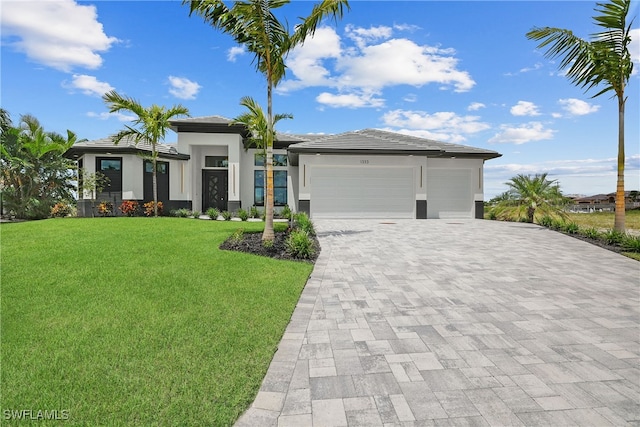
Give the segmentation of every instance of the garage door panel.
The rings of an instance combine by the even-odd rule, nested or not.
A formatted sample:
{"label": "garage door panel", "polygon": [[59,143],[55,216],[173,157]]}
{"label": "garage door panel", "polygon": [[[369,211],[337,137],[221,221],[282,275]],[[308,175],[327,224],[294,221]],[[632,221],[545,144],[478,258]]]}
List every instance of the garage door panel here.
{"label": "garage door panel", "polygon": [[471,186],[471,170],[467,169],[432,169],[427,171],[427,218],[472,218],[473,210],[473,198]]}
{"label": "garage door panel", "polygon": [[414,218],[414,212],[415,196],[413,184],[413,168],[393,168],[369,167],[313,167],[311,177],[311,206],[312,216],[316,218]]}

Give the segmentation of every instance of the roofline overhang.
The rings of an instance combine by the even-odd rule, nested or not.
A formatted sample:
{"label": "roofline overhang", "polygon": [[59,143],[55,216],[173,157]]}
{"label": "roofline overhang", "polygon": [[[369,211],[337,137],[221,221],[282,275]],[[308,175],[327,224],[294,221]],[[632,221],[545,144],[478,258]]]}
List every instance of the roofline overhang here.
{"label": "roofline overhang", "polygon": [[[123,154],[134,154],[147,153],[151,154],[152,151],[129,147],[116,147],[107,149],[104,147],[71,147],[62,155],[66,158],[74,160],[87,153],[96,154],[114,155]],[[166,159],[186,160],[190,160],[190,155],[186,154],[176,153],[174,154],[158,152],[158,157]]]}
{"label": "roofline overhang", "polygon": [[244,125],[238,124],[211,123],[193,122],[170,121],[171,127],[172,130],[177,133],[207,133],[230,134],[238,134],[245,138],[249,137],[249,133]]}
{"label": "roofline overhang", "polygon": [[503,156],[499,153],[457,153],[447,152],[443,150],[388,150],[364,149],[360,150],[356,149],[343,149],[339,150],[327,148],[305,148],[290,146],[288,150],[290,164],[294,166],[298,166],[298,158],[300,154],[317,155],[376,155],[405,156],[419,156],[431,158],[449,158],[472,159],[478,159],[489,160]]}

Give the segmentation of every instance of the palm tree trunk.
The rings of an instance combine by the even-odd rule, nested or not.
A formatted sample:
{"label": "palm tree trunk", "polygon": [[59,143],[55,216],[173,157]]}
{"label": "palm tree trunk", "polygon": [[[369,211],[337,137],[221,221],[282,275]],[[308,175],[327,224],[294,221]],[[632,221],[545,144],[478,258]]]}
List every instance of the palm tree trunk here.
{"label": "palm tree trunk", "polygon": [[625,156],[624,137],[624,122],[625,100],[622,95],[618,95],[619,113],[618,146],[617,179],[615,206],[615,212],[614,229],[621,232],[625,232],[625,206],[624,177]]}
{"label": "palm tree trunk", "polygon": [[527,210],[528,221],[529,223],[533,223],[534,221],[535,209],[531,207],[530,206]]}
{"label": "palm tree trunk", "polygon": [[154,201],[154,217],[158,217],[158,205],[157,182],[157,167],[156,154],[155,152],[153,153],[152,166],[153,167],[152,174],[153,197]]}
{"label": "palm tree trunk", "polygon": [[268,128],[266,146],[266,157],[265,161],[266,165],[266,183],[265,206],[265,226],[262,238],[263,241],[273,241],[275,237],[273,226],[273,212],[274,204],[273,195],[274,191],[273,172],[273,125],[272,102],[272,89],[273,83],[270,75],[268,75],[267,99],[268,103]]}

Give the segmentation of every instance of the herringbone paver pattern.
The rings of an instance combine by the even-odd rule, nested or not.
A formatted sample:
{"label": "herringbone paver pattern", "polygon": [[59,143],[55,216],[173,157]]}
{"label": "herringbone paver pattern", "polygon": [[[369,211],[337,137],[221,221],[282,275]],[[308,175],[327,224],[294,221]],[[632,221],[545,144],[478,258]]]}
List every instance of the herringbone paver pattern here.
{"label": "herringbone paver pattern", "polygon": [[640,425],[640,263],[583,242],[533,225],[474,220],[370,221],[317,221],[322,252],[252,407],[239,419],[237,426],[463,426],[574,425],[615,426]]}

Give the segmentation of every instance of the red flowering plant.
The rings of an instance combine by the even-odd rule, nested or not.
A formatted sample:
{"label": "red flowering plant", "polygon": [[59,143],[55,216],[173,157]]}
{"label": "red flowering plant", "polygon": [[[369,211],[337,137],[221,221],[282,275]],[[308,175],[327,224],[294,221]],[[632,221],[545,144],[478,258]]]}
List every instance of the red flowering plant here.
{"label": "red flowering plant", "polygon": [[[154,201],[150,201],[142,205],[144,206],[145,214],[147,216],[153,216],[154,214]],[[160,200],[157,205],[158,216],[162,214],[163,206],[163,204]]]}
{"label": "red flowering plant", "polygon": [[128,217],[132,217],[135,216],[138,210],[139,206],[137,201],[136,201],[124,200],[119,207],[119,209],[122,213],[124,215]]}

